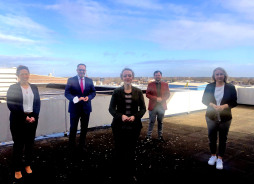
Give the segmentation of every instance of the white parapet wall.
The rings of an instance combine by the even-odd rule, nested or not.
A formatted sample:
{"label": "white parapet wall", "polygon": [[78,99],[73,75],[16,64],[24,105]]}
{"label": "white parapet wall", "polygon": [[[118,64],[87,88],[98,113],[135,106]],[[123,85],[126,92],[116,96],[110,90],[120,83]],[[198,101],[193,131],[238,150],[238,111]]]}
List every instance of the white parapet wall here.
{"label": "white parapet wall", "polygon": [[[48,100],[42,100],[40,116],[39,117],[39,122],[36,135],[36,137],[50,134],[68,132],[70,123],[69,119],[68,106],[68,100],[64,99],[52,99]],[[201,110],[206,108],[201,102],[203,91],[198,91],[188,90],[190,91],[176,92],[171,92],[171,96],[167,103],[168,110],[165,113],[165,115],[172,115],[182,113],[187,113],[192,111]],[[90,117],[89,128],[103,126],[109,126],[111,123],[113,118],[108,111],[111,95],[97,95],[92,101],[92,112]],[[0,142],[4,142],[12,140],[10,132],[9,121],[9,111],[6,103],[0,103],[0,118],[1,116],[0,125]],[[144,119],[149,118],[148,112],[147,110],[143,117]],[[144,95],[145,102],[148,109],[148,100]]]}
{"label": "white parapet wall", "polygon": [[254,88],[245,87],[245,88],[238,87],[237,89],[238,95],[238,101],[237,99],[238,104],[254,105]]}

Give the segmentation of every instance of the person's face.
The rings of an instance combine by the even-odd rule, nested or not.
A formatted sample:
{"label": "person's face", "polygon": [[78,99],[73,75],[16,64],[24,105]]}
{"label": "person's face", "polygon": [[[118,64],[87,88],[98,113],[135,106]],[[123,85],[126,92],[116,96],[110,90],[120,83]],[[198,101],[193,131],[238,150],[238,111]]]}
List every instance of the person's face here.
{"label": "person's face", "polygon": [[154,79],[157,81],[161,81],[162,76],[160,72],[154,74]]}
{"label": "person's face", "polygon": [[27,71],[29,70],[23,69],[19,71],[19,73],[18,77],[20,82],[22,83],[26,82],[24,83],[28,82],[30,75],[31,74]]}
{"label": "person's face", "polygon": [[224,72],[220,70],[216,70],[214,73],[215,81],[218,82],[224,82],[225,77]]}
{"label": "person's face", "polygon": [[127,70],[125,70],[122,75],[122,80],[123,80],[125,84],[131,84],[131,83],[133,79],[133,75],[131,71]]}
{"label": "person's face", "polygon": [[83,78],[85,75],[86,71],[86,67],[83,65],[79,65],[79,67],[77,69],[77,73],[80,78]]}

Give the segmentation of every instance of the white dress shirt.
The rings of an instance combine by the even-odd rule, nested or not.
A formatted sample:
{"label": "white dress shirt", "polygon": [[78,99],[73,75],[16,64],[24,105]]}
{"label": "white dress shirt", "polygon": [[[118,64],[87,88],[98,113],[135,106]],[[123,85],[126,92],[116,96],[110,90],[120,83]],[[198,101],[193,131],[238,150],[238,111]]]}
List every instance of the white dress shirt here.
{"label": "white dress shirt", "polygon": [[32,90],[29,84],[29,87],[26,89],[21,86],[23,98],[23,106],[24,112],[29,112],[27,113],[33,112],[33,107],[34,95]]}

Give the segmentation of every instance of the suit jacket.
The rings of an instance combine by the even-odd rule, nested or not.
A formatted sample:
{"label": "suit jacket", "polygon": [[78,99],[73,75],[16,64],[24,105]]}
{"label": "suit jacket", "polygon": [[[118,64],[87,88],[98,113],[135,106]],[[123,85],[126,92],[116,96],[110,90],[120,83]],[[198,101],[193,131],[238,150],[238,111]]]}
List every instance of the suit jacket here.
{"label": "suit jacket", "polygon": [[[122,125],[123,124],[122,119],[122,115],[124,115],[126,111],[124,86],[115,89],[112,95],[112,96],[109,107],[109,111],[112,116],[113,116],[112,127],[117,127]],[[146,111],[146,108],[144,100],[143,93],[140,89],[132,86],[132,98],[131,111],[131,115],[135,116],[135,122],[138,128],[142,127],[141,120]]]}
{"label": "suit jacket", "polygon": [[[221,105],[228,104],[229,108],[225,109],[224,110],[220,112],[221,121],[227,121],[232,119],[231,109],[236,106],[237,106],[237,94],[234,85],[227,83],[225,83],[224,90],[224,94],[221,103]],[[205,89],[202,100],[202,103],[206,105],[207,106],[206,115],[209,119],[216,121],[217,119],[217,113],[213,108],[208,105],[211,103],[217,104],[216,103],[216,101],[214,95],[216,85],[215,81],[214,83],[208,84]]]}
{"label": "suit jacket", "polygon": [[[152,111],[156,105],[157,103],[157,92],[156,83],[155,81],[150,83],[149,82],[146,92],[146,96],[149,100],[149,103],[148,110]],[[170,94],[169,87],[167,83],[161,81],[161,95],[162,101],[161,103],[165,111],[166,109],[167,111],[167,107],[166,100],[169,98]]]}
{"label": "suit jacket", "polygon": [[[85,77],[85,85],[83,93],[82,93],[80,85],[78,80],[78,76],[74,76],[76,77],[69,78],[65,89],[65,96],[69,101],[69,107],[68,112],[73,113],[81,113],[83,112],[88,113],[92,112],[91,101],[96,95],[96,91],[94,86],[93,83],[92,79]],[[74,104],[73,99],[73,98],[77,96],[79,98],[88,96],[89,100],[87,102],[81,101],[77,102],[79,103]]]}
{"label": "suit jacket", "polygon": [[[20,121],[24,121],[25,123],[25,120],[27,116],[28,115],[24,114],[23,103],[23,97],[22,90],[19,82],[10,86],[7,92],[7,105],[11,113],[10,114],[10,121],[11,125],[13,122]],[[40,109],[41,102],[37,86],[32,84],[29,84],[31,88],[34,95],[33,108],[33,117],[37,120],[38,120]]]}

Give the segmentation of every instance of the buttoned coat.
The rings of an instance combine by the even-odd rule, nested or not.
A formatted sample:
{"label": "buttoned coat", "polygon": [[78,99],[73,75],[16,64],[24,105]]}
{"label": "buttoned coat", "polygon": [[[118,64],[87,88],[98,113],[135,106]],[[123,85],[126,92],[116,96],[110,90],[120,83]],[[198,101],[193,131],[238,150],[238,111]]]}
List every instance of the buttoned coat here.
{"label": "buttoned coat", "polygon": [[[74,77],[68,79],[67,84],[65,88],[65,96],[69,101],[69,105],[68,112],[73,113],[78,113],[83,112],[88,113],[92,112],[91,100],[96,96],[96,92],[92,79],[85,77],[85,85],[83,93],[82,93],[80,85],[78,80],[78,76],[74,76]],[[73,98],[77,96],[79,98],[88,96],[88,101],[84,102],[85,101],[80,101],[74,105]]]}

